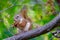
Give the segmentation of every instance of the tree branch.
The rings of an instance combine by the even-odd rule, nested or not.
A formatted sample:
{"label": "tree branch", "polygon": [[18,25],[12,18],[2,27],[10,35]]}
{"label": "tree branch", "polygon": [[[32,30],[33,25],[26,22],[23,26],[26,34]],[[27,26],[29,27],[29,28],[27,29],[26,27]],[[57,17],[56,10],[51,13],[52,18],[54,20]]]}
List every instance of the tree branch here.
{"label": "tree branch", "polygon": [[4,39],[7,40],[20,40],[28,38],[28,39],[33,38],[45,33],[49,32],[49,31],[57,26],[57,22],[58,24],[60,21],[60,14],[53,19],[53,20],[41,27],[34,30],[29,31],[21,34],[15,35],[11,37]]}

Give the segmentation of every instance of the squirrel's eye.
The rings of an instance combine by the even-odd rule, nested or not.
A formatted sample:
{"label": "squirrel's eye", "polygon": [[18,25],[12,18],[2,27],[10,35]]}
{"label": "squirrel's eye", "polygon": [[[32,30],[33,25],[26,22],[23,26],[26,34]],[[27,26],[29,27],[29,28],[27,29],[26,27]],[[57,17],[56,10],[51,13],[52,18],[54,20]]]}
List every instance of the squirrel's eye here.
{"label": "squirrel's eye", "polygon": [[20,16],[16,16],[16,19],[20,18],[18,17]]}

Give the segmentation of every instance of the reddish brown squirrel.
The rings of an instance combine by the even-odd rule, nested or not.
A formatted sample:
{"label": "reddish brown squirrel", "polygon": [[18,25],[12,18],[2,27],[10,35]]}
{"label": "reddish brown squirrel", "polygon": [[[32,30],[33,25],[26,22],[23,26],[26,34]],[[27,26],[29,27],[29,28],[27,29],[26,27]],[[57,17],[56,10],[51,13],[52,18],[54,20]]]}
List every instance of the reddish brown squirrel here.
{"label": "reddish brown squirrel", "polygon": [[26,6],[24,6],[22,10],[21,10],[19,14],[15,15],[14,20],[14,27],[16,27],[20,30],[25,32],[31,30],[32,26],[32,24],[30,23],[32,23],[31,19],[27,16],[27,11],[28,11]]}

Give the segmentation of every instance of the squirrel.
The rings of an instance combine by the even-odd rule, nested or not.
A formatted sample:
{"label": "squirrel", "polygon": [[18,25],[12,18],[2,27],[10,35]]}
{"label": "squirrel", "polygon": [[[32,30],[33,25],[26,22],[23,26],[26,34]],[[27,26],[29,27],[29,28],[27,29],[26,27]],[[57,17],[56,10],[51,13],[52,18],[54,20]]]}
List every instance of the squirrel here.
{"label": "squirrel", "polygon": [[27,16],[27,7],[25,5],[20,12],[20,13],[14,16],[14,27],[17,27],[19,31],[20,30],[22,32],[26,32],[32,29],[32,23],[31,19]]}

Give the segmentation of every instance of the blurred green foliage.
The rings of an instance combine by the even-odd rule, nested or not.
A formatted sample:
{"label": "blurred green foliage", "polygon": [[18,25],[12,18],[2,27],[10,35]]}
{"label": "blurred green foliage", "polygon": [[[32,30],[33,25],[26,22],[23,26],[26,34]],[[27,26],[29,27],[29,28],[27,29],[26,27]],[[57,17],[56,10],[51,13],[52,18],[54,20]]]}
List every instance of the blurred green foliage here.
{"label": "blurred green foliage", "polygon": [[[33,22],[33,23],[40,24],[38,25],[42,26],[52,20],[52,19],[56,16],[52,14],[54,13],[50,13],[46,14],[47,9],[49,12],[50,8],[49,6],[46,10],[47,5],[46,7],[45,4],[47,1],[48,0],[0,0],[0,40],[4,40],[3,39],[14,35],[15,33],[16,35],[16,28],[12,28],[12,25],[14,21],[14,19],[13,19],[15,14],[18,14],[21,9],[24,5],[27,5],[28,9],[28,16],[31,17],[31,18]],[[56,38],[51,36],[53,35],[49,32],[50,33],[45,34],[35,38],[29,40],[59,40]],[[54,1],[55,6],[54,4],[54,6],[56,11],[59,11],[59,8],[56,2],[55,1],[55,0]]]}

